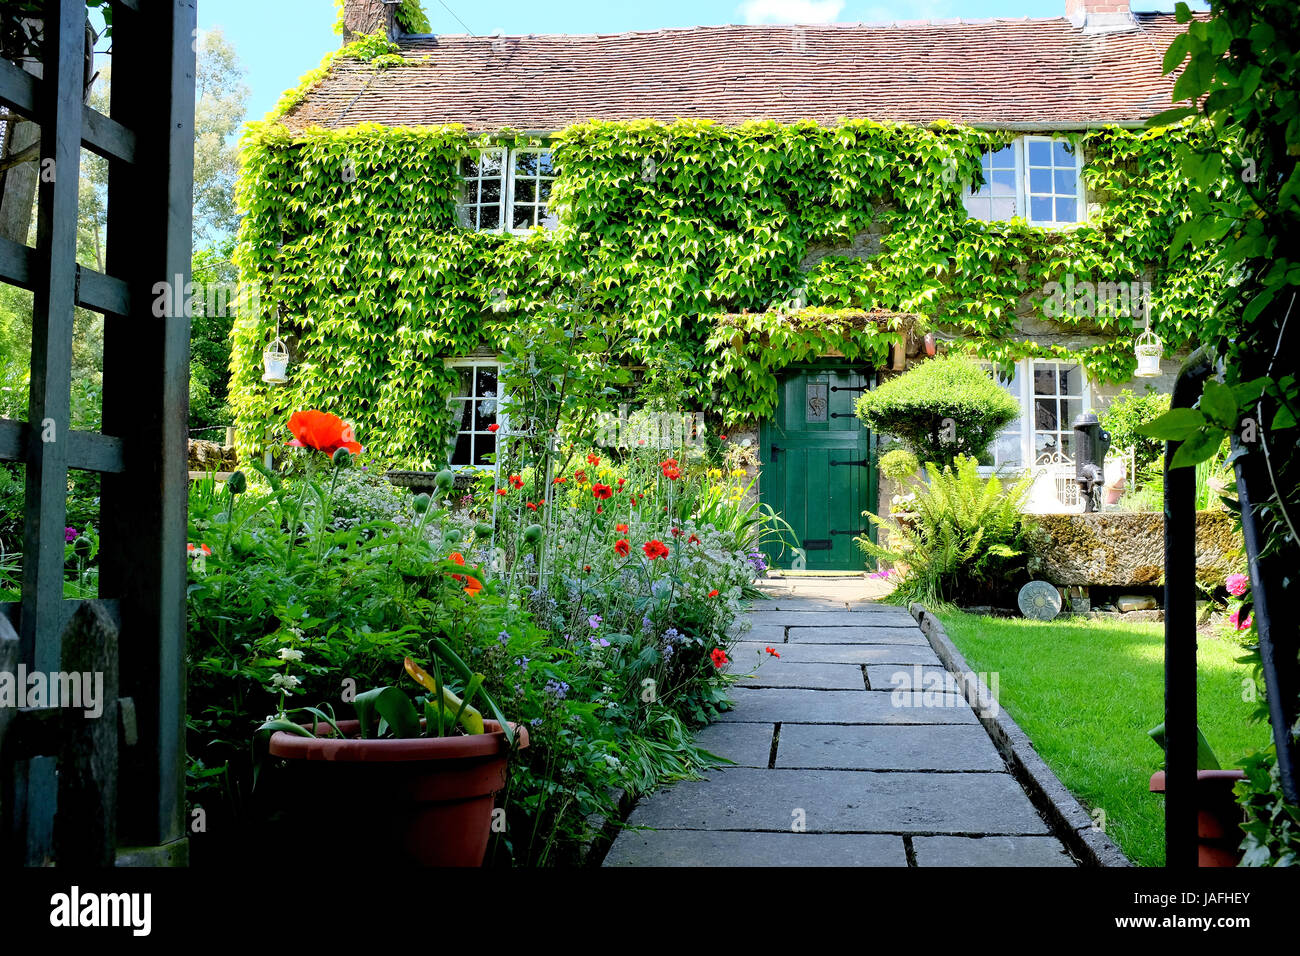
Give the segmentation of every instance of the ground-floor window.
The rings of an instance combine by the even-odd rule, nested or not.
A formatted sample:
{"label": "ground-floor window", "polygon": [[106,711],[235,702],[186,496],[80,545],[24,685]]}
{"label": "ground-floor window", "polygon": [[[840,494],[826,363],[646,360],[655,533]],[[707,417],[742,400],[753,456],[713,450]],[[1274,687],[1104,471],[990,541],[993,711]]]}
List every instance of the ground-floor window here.
{"label": "ground-floor window", "polygon": [[983,363],[996,380],[1017,400],[1021,409],[1020,416],[999,433],[990,450],[991,460],[988,464],[996,468],[1016,470],[1034,465],[1074,460],[1073,421],[1091,407],[1085,371],[1080,363],[1045,359],[1023,359],[1010,368]]}
{"label": "ground-floor window", "polygon": [[446,364],[458,374],[455,390],[450,400],[457,416],[458,429],[450,460],[452,467],[470,467],[488,464],[487,456],[495,454],[497,447],[497,432],[503,416],[500,406],[500,363],[493,358],[449,360]]}

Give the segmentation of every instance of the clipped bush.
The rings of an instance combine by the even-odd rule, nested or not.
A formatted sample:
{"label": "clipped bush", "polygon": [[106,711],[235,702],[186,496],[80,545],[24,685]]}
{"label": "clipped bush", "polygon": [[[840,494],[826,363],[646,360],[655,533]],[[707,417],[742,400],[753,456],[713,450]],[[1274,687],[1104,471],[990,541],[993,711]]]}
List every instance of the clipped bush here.
{"label": "clipped bush", "polygon": [[1139,428],[1159,417],[1169,409],[1170,395],[1152,391],[1140,396],[1129,389],[1124,389],[1113,398],[1105,411],[1099,416],[1102,427],[1111,434],[1112,447],[1116,449],[1130,449],[1134,451],[1137,476],[1141,480],[1149,479],[1163,473],[1164,441],[1139,433]]}
{"label": "clipped bush", "polygon": [[959,455],[980,459],[1000,431],[1020,414],[1019,403],[978,366],[964,357],[952,355],[931,359],[863,395],[856,405],[857,416],[873,430],[898,438],[921,462],[949,466]]}
{"label": "clipped bush", "polygon": [[881,457],[879,465],[881,475],[887,479],[897,482],[901,482],[915,475],[920,470],[920,462],[912,452],[901,448],[896,448],[886,453]]}

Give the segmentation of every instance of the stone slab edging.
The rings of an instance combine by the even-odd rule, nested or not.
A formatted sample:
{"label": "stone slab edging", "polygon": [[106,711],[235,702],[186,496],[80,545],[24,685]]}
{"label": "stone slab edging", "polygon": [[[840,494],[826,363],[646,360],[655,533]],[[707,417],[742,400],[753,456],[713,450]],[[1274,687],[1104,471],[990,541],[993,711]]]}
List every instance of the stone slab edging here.
{"label": "stone slab edging", "polygon": [[969,666],[961,653],[951,641],[938,618],[919,603],[912,603],[909,609],[936,654],[956,680],[965,698],[1013,773],[1070,851],[1087,867],[1125,867],[1133,865],[1118,846],[1096,827],[1093,818],[1061,782],[1037,753],[1030,739],[999,704],[994,715],[985,713],[986,704],[995,699],[986,684]]}

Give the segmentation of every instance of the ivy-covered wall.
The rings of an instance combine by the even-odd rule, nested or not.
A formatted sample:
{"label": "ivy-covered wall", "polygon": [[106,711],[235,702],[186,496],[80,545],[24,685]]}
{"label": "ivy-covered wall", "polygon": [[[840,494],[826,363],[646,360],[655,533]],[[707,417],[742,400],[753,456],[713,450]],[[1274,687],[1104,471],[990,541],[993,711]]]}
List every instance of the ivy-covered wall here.
{"label": "ivy-covered wall", "polygon": [[[1061,230],[967,219],[961,200],[963,182],[978,181],[980,152],[1009,142],[1013,134],[939,125],[929,128],[854,120],[837,125],[754,123],[733,129],[702,121],[581,124],[554,137],[559,229],[525,237],[471,232],[456,225],[459,163],[477,144],[462,128],[356,128],[292,134],[272,118],[246,134],[240,198],[245,215],[237,258],[243,279],[259,289],[260,311],[235,323],[232,394],[242,451],[257,452],[294,408],[322,407],[354,421],[371,448],[406,465],[427,465],[444,455],[449,378],[441,360],[492,347],[515,316],[536,312],[549,302],[574,300],[635,335],[634,352],[676,343],[696,360],[698,392],[683,401],[719,411],[732,423],[770,413],[780,367],[831,350],[879,363],[901,334],[897,323],[849,321],[868,310],[918,314],[932,328],[995,360],[1066,354],[1084,361],[1094,381],[1123,381],[1133,372],[1133,317],[1058,317],[1055,324],[1103,335],[1098,344],[1078,351],[1014,337],[1016,310],[1039,300],[1046,282],[1152,280],[1154,327],[1171,350],[1187,344],[1220,279],[1195,248],[1167,262],[1167,248],[1186,207],[1176,151],[1201,130],[1184,126],[1149,131],[1106,128],[1071,135],[1085,154],[1084,179],[1096,207],[1087,224]],[[277,317],[294,354],[289,387],[261,383],[261,353],[273,337]],[[879,236],[874,257],[824,256],[805,274],[799,264],[816,247],[847,246],[867,229]]]}

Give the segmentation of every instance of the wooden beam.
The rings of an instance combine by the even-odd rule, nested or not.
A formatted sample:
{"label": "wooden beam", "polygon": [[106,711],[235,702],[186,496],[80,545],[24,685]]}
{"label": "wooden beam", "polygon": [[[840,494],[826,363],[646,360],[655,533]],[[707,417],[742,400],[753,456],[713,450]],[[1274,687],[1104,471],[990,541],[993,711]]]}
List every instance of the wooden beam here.
{"label": "wooden beam", "polygon": [[[136,154],[136,136],[132,131],[113,119],[87,106],[81,106],[83,128],[78,139],[91,151],[106,158],[132,162]],[[34,122],[39,122],[38,111],[42,80],[28,73],[8,60],[0,60],[0,100],[14,111]]]}
{"label": "wooden beam", "polygon": [[[121,280],[77,265],[74,292],[76,304],[81,307],[105,313],[127,314],[131,311],[130,288]],[[0,236],[0,280],[30,290],[35,288],[35,276],[39,274],[36,264],[36,250]]]}
{"label": "wooden beam", "polygon": [[[92,432],[75,431],[67,433],[67,465],[70,470],[81,470],[102,473],[121,473],[124,469],[123,445],[120,439]],[[8,419],[0,419],[0,461],[24,461],[29,440],[27,423]]]}

